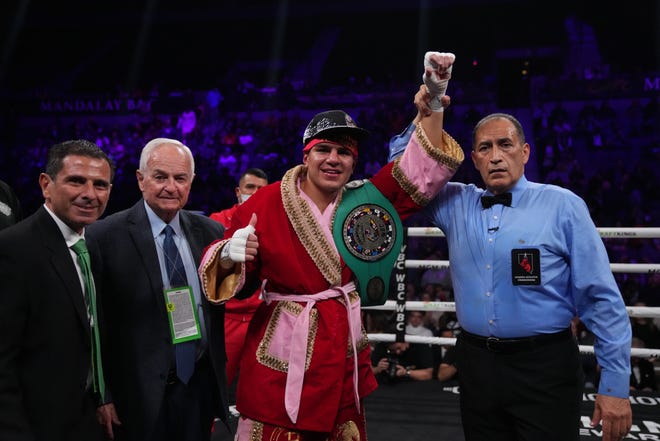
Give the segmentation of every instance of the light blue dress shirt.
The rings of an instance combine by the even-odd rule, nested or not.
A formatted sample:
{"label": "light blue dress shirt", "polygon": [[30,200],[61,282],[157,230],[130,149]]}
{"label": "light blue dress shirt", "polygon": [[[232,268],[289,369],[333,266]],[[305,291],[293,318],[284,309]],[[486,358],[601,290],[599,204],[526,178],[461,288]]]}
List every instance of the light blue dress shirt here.
{"label": "light blue dress shirt", "polygon": [[[194,299],[196,304],[202,338],[198,350],[198,356],[205,350],[207,340],[204,315],[201,300],[201,289],[196,265],[191,250],[181,226],[179,212],[169,224],[173,229],[175,233],[173,238],[181,256],[185,270],[188,283],[192,289]],[[165,262],[164,249],[163,250],[164,237],[163,230],[167,224],[160,218],[155,213],[145,202],[145,207],[156,246],[163,284],[166,289],[171,288]]]}
{"label": "light blue dress shirt", "polygon": [[[529,182],[523,175],[512,191],[512,206],[495,205],[487,209],[482,208],[480,196],[492,194],[471,184],[451,183],[424,209],[432,223],[445,233],[448,243],[451,275],[455,296],[458,321],[465,330],[478,335],[508,338],[558,332],[569,328],[572,317],[577,316],[597,338],[594,346],[596,356],[602,369],[599,393],[625,398],[629,395],[631,326],[623,300],[611,271],[606,250],[583,200],[569,190],[556,186]],[[539,277],[538,284],[515,285],[513,275],[520,263],[516,258],[529,248],[532,259],[528,262]],[[538,249],[538,263],[534,256]]]}

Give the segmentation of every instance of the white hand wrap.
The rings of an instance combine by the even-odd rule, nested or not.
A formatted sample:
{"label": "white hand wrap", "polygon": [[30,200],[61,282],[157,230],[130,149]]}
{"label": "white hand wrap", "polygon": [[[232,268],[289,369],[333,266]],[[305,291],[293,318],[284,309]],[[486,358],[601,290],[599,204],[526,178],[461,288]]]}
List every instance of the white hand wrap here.
{"label": "white hand wrap", "polygon": [[[442,112],[444,109],[442,105],[441,98],[445,95],[449,79],[450,79],[453,65],[450,65],[446,71],[441,77],[438,72],[439,65],[431,59],[431,55],[438,55],[451,57],[452,63],[455,58],[454,54],[450,53],[443,53],[430,51],[425,53],[424,63],[423,81],[431,97],[430,106],[432,111],[437,112]],[[428,69],[432,70],[431,75],[425,75]]]}
{"label": "white hand wrap", "polygon": [[221,257],[224,261],[226,257],[233,262],[237,263],[246,262],[246,245],[250,234],[254,234],[255,228],[251,225],[247,226],[238,230],[234,233],[228,244],[223,247]]}

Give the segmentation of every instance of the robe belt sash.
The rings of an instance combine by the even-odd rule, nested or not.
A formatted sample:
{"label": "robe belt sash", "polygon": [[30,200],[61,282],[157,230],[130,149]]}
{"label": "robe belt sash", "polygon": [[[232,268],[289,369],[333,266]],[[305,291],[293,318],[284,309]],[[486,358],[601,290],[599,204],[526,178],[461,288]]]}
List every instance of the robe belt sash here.
{"label": "robe belt sash", "polygon": [[311,311],[317,301],[330,299],[342,296],[346,303],[351,345],[352,345],[354,362],[353,382],[356,407],[360,411],[358,384],[357,340],[361,334],[361,319],[359,301],[357,307],[352,309],[349,294],[357,289],[353,281],[343,286],[336,286],[315,294],[285,294],[269,292],[265,290],[266,279],[262,285],[262,294],[264,299],[268,304],[272,301],[283,301],[306,302],[306,306],[297,317],[293,327],[288,364],[288,368],[285,392],[285,408],[290,419],[295,424],[298,416],[304,378],[307,350]]}

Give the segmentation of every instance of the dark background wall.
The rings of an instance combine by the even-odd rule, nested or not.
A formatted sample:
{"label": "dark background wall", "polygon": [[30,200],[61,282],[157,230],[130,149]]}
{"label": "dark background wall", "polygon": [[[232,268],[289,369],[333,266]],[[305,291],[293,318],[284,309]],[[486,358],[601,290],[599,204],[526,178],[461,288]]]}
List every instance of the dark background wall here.
{"label": "dark background wall", "polygon": [[[279,80],[283,75],[332,85],[353,76],[371,75],[377,81],[393,78],[406,81],[418,75],[420,55],[427,50],[451,50],[458,54],[457,65],[464,76],[475,59],[479,61],[482,75],[508,68],[498,53],[504,49],[531,50],[537,48],[566,50],[568,46],[564,23],[567,17],[574,16],[593,28],[603,57],[614,70],[656,69],[658,65],[658,2],[653,0],[636,1],[626,5],[612,1],[559,1],[547,2],[492,0],[378,0],[318,2],[311,0],[254,1],[146,0],[127,1],[37,0],[5,0],[0,7],[0,37],[2,52],[0,84],[5,93],[22,92],[37,88],[53,91],[102,92],[116,88],[148,88],[157,83],[165,87],[203,89],[240,75],[262,84]],[[561,70],[565,52],[555,52],[539,59],[536,73]]]}
{"label": "dark background wall", "polygon": [[[200,159],[190,208],[206,211],[233,204],[234,177],[210,166],[227,145],[222,138],[229,132],[254,135],[253,145],[230,146],[234,154],[262,160],[274,179],[299,158],[299,137],[311,113],[333,107],[344,108],[375,133],[360,163],[365,164],[370,157],[382,162],[387,154],[386,141],[412,118],[411,98],[420,81],[422,55],[428,50],[453,51],[457,56],[454,79],[449,89],[454,102],[447,116],[448,129],[469,149],[470,124],[479,116],[496,109],[513,112],[523,120],[532,140],[534,160],[529,169],[532,178],[545,178],[537,169],[543,161],[546,137],[534,128],[537,110],[545,106],[547,113],[561,102],[576,126],[580,109],[589,101],[597,105],[610,99],[625,127],[630,100],[640,99],[643,106],[656,106],[660,89],[660,11],[657,0],[641,0],[625,5],[611,1],[429,0],[242,1],[160,0],[133,1],[9,0],[0,3],[0,176],[15,187],[30,213],[42,200],[35,181],[50,144],[73,137],[99,137],[116,133],[125,149],[108,212],[123,208],[139,197],[133,175],[139,150],[151,136],[182,137],[172,128],[183,111],[193,109],[204,116],[197,134],[185,140]],[[587,149],[587,143],[575,143],[571,156],[591,174],[599,163],[607,167],[624,157],[629,163],[656,153],[660,140],[656,130],[641,140],[629,138],[622,132],[603,153]],[[204,94],[215,87],[225,96],[218,114],[212,118]],[[478,181],[468,160],[456,178]],[[646,132],[660,126],[652,115],[645,123]],[[645,91],[647,78],[659,84]]]}

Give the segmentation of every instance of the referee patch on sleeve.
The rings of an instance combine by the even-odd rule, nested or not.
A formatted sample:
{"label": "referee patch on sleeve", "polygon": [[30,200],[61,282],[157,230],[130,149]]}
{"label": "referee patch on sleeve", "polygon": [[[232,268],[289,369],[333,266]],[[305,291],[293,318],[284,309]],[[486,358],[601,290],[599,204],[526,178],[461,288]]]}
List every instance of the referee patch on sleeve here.
{"label": "referee patch on sleeve", "polygon": [[512,281],[513,285],[541,285],[540,260],[540,253],[539,249],[527,248],[525,249],[513,249],[511,253]]}

